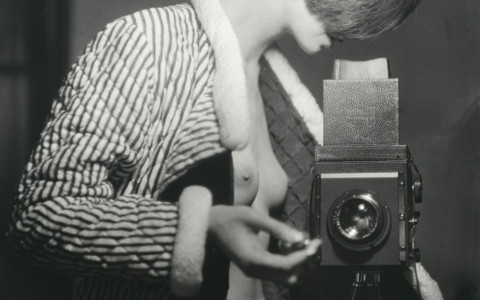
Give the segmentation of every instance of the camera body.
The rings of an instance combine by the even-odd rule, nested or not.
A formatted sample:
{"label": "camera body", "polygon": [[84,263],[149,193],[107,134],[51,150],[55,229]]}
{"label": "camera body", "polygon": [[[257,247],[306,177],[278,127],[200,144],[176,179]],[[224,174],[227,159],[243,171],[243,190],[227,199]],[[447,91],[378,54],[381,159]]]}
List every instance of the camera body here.
{"label": "camera body", "polygon": [[415,208],[415,200],[421,201],[421,178],[415,171],[413,160],[407,147],[402,145],[382,146],[321,146],[316,148],[315,159],[315,166],[311,210],[311,235],[323,239],[322,248],[318,258],[323,266],[393,266],[408,265],[414,259],[418,259],[418,254],[413,241],[413,234],[418,218]]}
{"label": "camera body", "polygon": [[422,202],[422,184],[420,175],[407,146],[399,144],[398,115],[398,79],[375,79],[357,80],[324,80],[324,145],[317,146],[315,150],[315,163],[310,206],[310,236],[323,239],[321,250],[316,257],[319,264],[323,266],[353,267],[363,269],[393,266],[407,266],[419,260],[419,250],[415,248],[414,233],[419,215],[414,204]]}

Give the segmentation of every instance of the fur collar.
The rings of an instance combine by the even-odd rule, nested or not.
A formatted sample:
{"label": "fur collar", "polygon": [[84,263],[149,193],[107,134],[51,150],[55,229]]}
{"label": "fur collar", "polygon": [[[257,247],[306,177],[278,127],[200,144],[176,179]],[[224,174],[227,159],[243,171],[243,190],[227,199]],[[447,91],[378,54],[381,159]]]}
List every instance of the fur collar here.
{"label": "fur collar", "polygon": [[[199,20],[208,36],[215,53],[216,70],[213,95],[217,114],[219,121],[221,138],[223,145],[232,150],[242,150],[247,146],[249,129],[251,125],[247,97],[247,91],[246,76],[238,40],[230,23],[218,0],[191,0],[198,16]],[[289,64],[285,57],[275,47],[266,51],[264,55],[274,71],[298,112],[305,122],[308,129],[318,144],[323,144],[323,114],[311,93],[301,82],[297,74]]]}
{"label": "fur collar", "polygon": [[293,105],[306,124],[307,128],[314,138],[317,144],[323,145],[323,113],[317,103],[316,100],[304,84],[303,84],[295,71],[281,52],[276,48],[272,47],[266,51],[264,55],[289,97]]}

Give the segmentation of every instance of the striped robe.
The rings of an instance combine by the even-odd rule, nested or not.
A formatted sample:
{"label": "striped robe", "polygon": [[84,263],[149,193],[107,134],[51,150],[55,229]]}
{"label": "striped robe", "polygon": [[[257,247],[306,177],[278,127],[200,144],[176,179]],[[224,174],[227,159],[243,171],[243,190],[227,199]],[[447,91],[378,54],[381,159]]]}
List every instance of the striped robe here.
{"label": "striped robe", "polygon": [[[53,103],[51,114],[21,179],[7,236],[13,246],[27,261],[45,266],[49,269],[83,277],[76,299],[175,299],[170,287],[172,280],[180,281],[180,285],[195,291],[201,279],[198,271],[201,267],[210,199],[189,199],[184,203],[162,198],[165,188],[202,160],[235,149],[245,137],[239,124],[248,124],[248,116],[243,115],[247,101],[238,96],[245,93],[245,79],[238,47],[223,51],[218,38],[236,39],[217,1],[193,0],[194,8],[189,4],[144,10],[114,21],[98,34],[72,68]],[[266,57],[279,74],[305,103],[297,106],[307,125],[318,133],[322,123],[320,111],[314,100],[291,71],[281,55],[273,51]],[[222,58],[241,63],[232,65],[219,64]],[[227,33],[215,31],[227,25]]]}
{"label": "striped robe", "polygon": [[[161,193],[168,184],[177,178],[197,161],[226,150],[219,142],[218,124],[212,100],[212,88],[214,65],[213,51],[204,32],[198,28],[194,11],[189,5],[167,8],[146,10],[113,22],[90,43],[65,80],[53,105],[50,117],[26,168],[19,188],[9,236],[26,260],[45,265],[54,270],[65,271],[79,275],[111,275],[150,281],[165,280],[169,275],[178,218],[178,205],[161,200]],[[91,299],[92,295],[85,294],[82,298]]]}

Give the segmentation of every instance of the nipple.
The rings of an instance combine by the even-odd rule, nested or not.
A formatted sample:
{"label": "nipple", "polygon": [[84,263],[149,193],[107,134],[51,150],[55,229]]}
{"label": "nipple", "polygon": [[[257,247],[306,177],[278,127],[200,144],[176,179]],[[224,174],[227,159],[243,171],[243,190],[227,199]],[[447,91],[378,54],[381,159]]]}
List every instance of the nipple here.
{"label": "nipple", "polygon": [[234,165],[234,170],[238,183],[242,183],[244,184],[252,182],[254,180],[255,176],[258,171],[255,162],[254,157],[252,152],[246,149],[246,150],[232,152],[232,154]]}

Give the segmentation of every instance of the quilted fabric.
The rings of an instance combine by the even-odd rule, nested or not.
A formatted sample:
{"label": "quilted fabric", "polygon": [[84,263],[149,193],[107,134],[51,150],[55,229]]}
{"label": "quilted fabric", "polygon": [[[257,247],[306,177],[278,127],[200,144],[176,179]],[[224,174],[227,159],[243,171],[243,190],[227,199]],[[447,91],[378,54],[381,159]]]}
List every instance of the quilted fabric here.
{"label": "quilted fabric", "polygon": [[[85,299],[94,299],[100,295],[104,299],[120,299],[114,292],[123,284],[119,278],[158,282],[168,280],[178,222],[177,200],[164,195],[164,188],[201,160],[227,151],[220,143],[220,135],[212,95],[214,67],[214,55],[206,35],[195,20],[195,12],[190,5],[142,11],[111,23],[89,44],[68,75],[54,101],[50,117],[27,166],[20,184],[8,235],[10,242],[27,261],[44,266],[52,270],[89,277],[83,284],[89,287],[76,296]],[[143,299],[152,299],[160,295],[166,300],[172,297],[167,284],[158,284],[142,290]],[[171,26],[158,26],[162,22],[171,22]],[[109,275],[107,280],[95,278]],[[183,23],[189,26],[174,26]],[[125,299],[133,295],[124,294]],[[192,22],[184,22],[187,17]]]}
{"label": "quilted fabric", "polygon": [[[288,189],[284,206],[279,213],[282,220],[300,230],[308,230],[307,217],[312,176],[315,144],[314,139],[309,133],[302,119],[293,106],[288,95],[266,61],[263,60],[260,79],[260,87],[264,102],[272,147],[278,160],[286,172],[289,178]],[[287,287],[270,282],[264,282],[264,291],[266,299],[275,300],[290,299],[290,292]]]}
{"label": "quilted fabric", "polygon": [[289,177],[289,181],[285,204],[283,211],[283,219],[295,227],[300,230],[307,230],[307,215],[314,156],[314,149],[315,145],[313,137],[309,133],[302,119],[296,111],[275,75],[271,70],[267,63],[263,63],[260,84],[261,91],[264,101],[267,120],[270,132],[271,143],[277,158]]}

